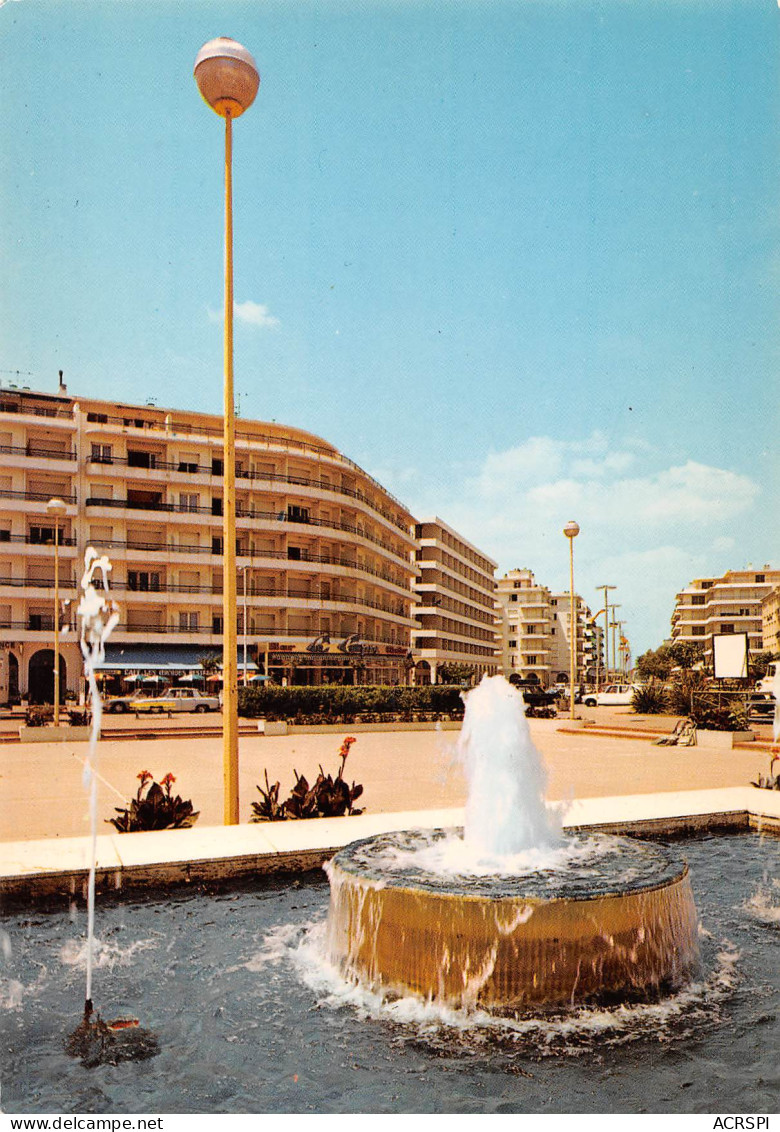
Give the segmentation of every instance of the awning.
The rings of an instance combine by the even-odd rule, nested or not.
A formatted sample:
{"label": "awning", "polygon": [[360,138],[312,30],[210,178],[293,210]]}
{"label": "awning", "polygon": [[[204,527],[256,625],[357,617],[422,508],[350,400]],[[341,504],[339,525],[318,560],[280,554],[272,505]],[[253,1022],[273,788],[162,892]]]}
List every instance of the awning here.
{"label": "awning", "polygon": [[206,646],[159,646],[136,644],[113,644],[109,642],[106,646],[104,662],[96,667],[100,670],[134,670],[156,672],[186,671],[197,671],[201,669],[201,661],[207,657],[221,657],[221,650]]}

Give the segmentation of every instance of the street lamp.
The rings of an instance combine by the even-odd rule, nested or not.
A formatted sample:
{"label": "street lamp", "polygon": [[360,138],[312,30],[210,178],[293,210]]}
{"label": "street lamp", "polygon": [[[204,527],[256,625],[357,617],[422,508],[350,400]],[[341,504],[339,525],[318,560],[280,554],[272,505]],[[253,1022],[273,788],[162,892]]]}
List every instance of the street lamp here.
{"label": "street lamp", "polygon": [[235,422],[233,376],[233,323],[232,184],[232,121],[250,107],[256,96],[260,79],[254,59],[246,49],[232,39],[221,37],[207,42],[197,54],[193,75],[203,98],[216,113],[225,119],[225,240],[224,329],[223,536],[223,738],[224,824],[237,824],[239,819],[238,762],[236,570],[235,509]]}
{"label": "street lamp", "polygon": [[243,576],[243,686],[247,687],[247,566],[238,566]]}
{"label": "street lamp", "polygon": [[604,643],[605,671],[605,684],[608,684],[610,680],[609,659],[609,614],[608,591],[617,587],[614,585],[601,585],[594,588],[604,591],[604,608],[605,620]]}
{"label": "street lamp", "polygon": [[574,562],[573,551],[574,539],[580,532],[580,526],[574,521],[569,521],[566,525],[563,532],[569,540],[570,556],[570,601],[571,605],[570,624],[570,713],[571,719],[575,720],[575,689],[576,667],[577,623],[575,604],[574,579]]}
{"label": "street lamp", "polygon": [[56,498],[51,498],[46,506],[46,513],[54,519],[54,674],[54,726],[59,727],[60,707],[60,663],[59,642],[60,620],[59,587],[59,519],[66,514],[66,506],[63,500]]}

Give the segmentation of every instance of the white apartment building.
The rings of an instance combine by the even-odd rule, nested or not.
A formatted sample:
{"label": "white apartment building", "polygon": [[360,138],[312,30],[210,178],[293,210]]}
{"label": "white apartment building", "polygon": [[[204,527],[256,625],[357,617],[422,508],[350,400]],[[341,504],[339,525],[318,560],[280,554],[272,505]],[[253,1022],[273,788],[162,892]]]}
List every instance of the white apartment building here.
{"label": "white apartment building", "polygon": [[419,603],[416,610],[416,626],[412,632],[412,645],[416,663],[415,678],[418,683],[436,683],[439,666],[446,663],[466,664],[473,667],[476,682],[485,674],[492,675],[498,671],[495,632],[495,562],[438,517],[416,523],[415,533],[419,546],[415,557],[419,573],[413,585]]}
{"label": "white apartment building", "polygon": [[761,606],[762,634],[762,649],[780,656],[780,588],[775,588],[763,600]]}
{"label": "white apartment building", "polygon": [[[536,678],[543,687],[568,682],[570,673],[571,599],[569,593],[554,593],[536,580],[530,569],[514,569],[498,580],[496,587],[497,609],[497,631],[502,671],[508,677],[515,673],[523,678]],[[579,595],[575,595],[576,633],[576,654],[578,681],[594,680],[599,637],[598,632],[590,623],[590,610]]]}
{"label": "white apartment building", "polygon": [[[53,661],[54,521],[46,507],[55,496],[65,504],[59,527],[59,575],[62,598],[70,602],[61,613],[61,624],[71,624],[60,645],[62,691],[79,691],[82,665],[74,622],[86,546],[110,557],[112,595],[120,606],[120,621],[107,647],[107,666],[118,672],[196,670],[203,655],[220,651],[222,639],[222,417],[72,397],[62,385],[58,396],[11,388],[0,393],[0,703],[20,696],[51,700]],[[414,517],[376,481],[326,441],[296,428],[239,420],[236,429],[237,569],[239,664],[244,641],[272,677],[297,683],[406,681],[411,667],[412,581],[416,576]]]}
{"label": "white apartment building", "polygon": [[697,578],[677,594],[672,619],[671,640],[699,644],[703,647],[705,663],[711,668],[713,660],[713,637],[720,634],[747,633],[750,653],[763,650],[764,627],[762,616],[762,603],[780,583],[780,571],[766,566],[758,570],[752,568],[726,572],[722,577]]}

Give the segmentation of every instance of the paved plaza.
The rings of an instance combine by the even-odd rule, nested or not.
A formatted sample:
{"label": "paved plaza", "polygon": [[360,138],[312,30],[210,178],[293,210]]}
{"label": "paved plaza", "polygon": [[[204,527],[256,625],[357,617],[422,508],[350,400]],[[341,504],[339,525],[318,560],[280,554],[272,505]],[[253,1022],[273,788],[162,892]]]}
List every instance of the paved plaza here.
{"label": "paved plaza", "polygon": [[[767,745],[719,750],[703,746],[684,748],[657,746],[644,738],[565,731],[566,720],[530,720],[532,735],[546,762],[549,776],[548,797],[553,800],[742,786],[768,769]],[[88,749],[87,743],[0,743],[0,841],[82,836],[89,832],[87,797],[82,776]],[[466,784],[453,756],[457,731],[359,732],[347,762],[346,777],[364,784],[365,791],[360,803],[372,814],[463,806]],[[159,780],[170,771],[176,776],[175,790],[201,811],[198,825],[219,825],[222,821],[222,741],[216,730],[199,738],[177,738],[172,728],[170,737],[117,740],[106,737],[99,744],[98,832],[110,832],[104,821],[137,790],[136,774],[147,769]],[[247,822],[266,769],[271,782],[281,782],[281,797],[286,797],[293,783],[294,769],[313,782],[319,766],[336,775],[340,742],[351,730],[347,727],[324,734],[295,734],[284,737],[242,736],[240,740],[240,821]],[[659,725],[670,731],[673,719]],[[628,716],[623,723],[636,725]]]}

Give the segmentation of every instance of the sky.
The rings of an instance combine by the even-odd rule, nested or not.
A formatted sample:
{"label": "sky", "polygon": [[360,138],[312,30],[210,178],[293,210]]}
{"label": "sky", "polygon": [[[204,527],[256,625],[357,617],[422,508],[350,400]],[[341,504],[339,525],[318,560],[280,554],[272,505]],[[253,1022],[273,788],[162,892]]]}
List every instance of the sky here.
{"label": "sky", "polygon": [[235,382],[240,416],[308,428],[361,465],[421,518],[438,515],[507,570],[525,566],[554,591],[569,588],[567,520],[576,519],[575,586],[595,612],[608,582],[635,656],[667,638],[675,594],[695,577],[780,562],[778,459],[780,327],[780,9],[774,0],[84,0],[7,0],[0,4],[0,380],[54,393],[60,368],[72,394],[220,413],[222,404],[223,125],[198,95],[191,68],[202,43],[227,34],[251,50],[262,76],[257,101],[234,126]]}

